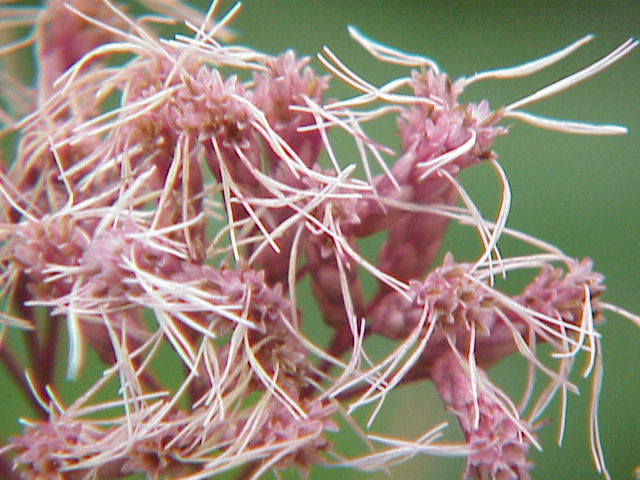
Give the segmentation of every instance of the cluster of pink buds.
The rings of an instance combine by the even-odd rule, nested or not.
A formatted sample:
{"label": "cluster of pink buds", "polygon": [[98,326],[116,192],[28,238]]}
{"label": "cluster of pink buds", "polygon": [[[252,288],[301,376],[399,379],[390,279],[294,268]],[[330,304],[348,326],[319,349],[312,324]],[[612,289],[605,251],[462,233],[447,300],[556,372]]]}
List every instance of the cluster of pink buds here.
{"label": "cluster of pink buds", "polygon": [[[587,354],[586,375],[592,375],[591,446],[597,470],[608,476],[598,435],[597,404],[602,372],[601,339],[596,327],[607,309],[640,324],[639,318],[601,300],[605,288],[589,259],[578,261],[549,245],[506,226],[510,203],[509,184],[491,144],[508,131],[501,120],[512,119],[561,132],[606,135],[625,133],[624,127],[553,120],[526,113],[522,108],[583,81],[628,54],[638,43],[631,39],[599,61],[514,103],[492,110],[487,102],[461,104],[459,96],[468,85],[487,78],[504,79],[529,75],[559,61],[590,40],[589,36],[539,60],[452,81],[427,57],[406,54],[372,41],[351,27],[351,37],[378,60],[406,67],[407,75],[377,87],[353,72],[328,48],[317,57],[327,72],[317,76],[307,60],[289,51],[275,57],[233,44],[228,26],[239,6],[215,20],[217,1],[203,15],[179,0],[139,0],[154,14],[136,17],[109,0],[47,0],[42,8],[3,7],[2,16],[8,24],[33,27],[27,37],[1,47],[6,59],[32,46],[38,71],[31,89],[3,70],[2,136],[17,139],[16,148],[0,171],[0,293],[4,312],[0,314],[0,361],[34,410],[20,435],[2,439],[0,474],[5,479],[109,479],[126,477],[204,479],[229,471],[239,479],[253,479],[294,466],[304,476],[317,464],[377,471],[418,454],[466,457],[465,479],[527,479],[532,466],[529,450],[540,446],[535,432],[551,399],[578,390],[569,377],[578,355]],[[444,426],[428,427],[418,440],[375,436],[351,414],[374,404],[371,424],[390,391],[418,381],[430,381],[464,436],[460,445],[440,441]],[[502,193],[496,219],[485,219],[458,179],[461,171],[484,161],[496,172]],[[486,369],[516,353],[531,366],[524,399],[517,404],[490,379]],[[464,225],[481,243],[482,254],[472,262],[456,262],[455,252],[441,252],[442,237],[451,221]],[[86,380],[88,354],[103,372],[78,398],[66,404],[57,393],[67,385],[56,373],[66,364],[67,381]],[[370,122],[383,117],[396,118],[400,141],[398,152],[374,139]],[[515,297],[497,288],[497,279],[517,270],[531,270],[531,282]],[[349,427],[359,436],[368,452],[353,458],[340,451],[333,439]],[[535,248],[536,253],[505,259],[497,247],[504,235]],[[354,95],[342,100],[327,96],[332,77],[354,88]],[[193,34],[163,38],[156,32],[170,22],[183,23]],[[336,132],[353,140],[355,159],[331,145]],[[371,355],[369,339],[378,336],[395,345],[383,355]],[[325,345],[307,333],[320,321],[331,333]],[[18,340],[9,330],[23,330],[24,347]],[[383,240],[373,256],[371,237]],[[166,378],[167,363],[180,378]],[[533,389],[539,376],[547,380],[543,388]]]}

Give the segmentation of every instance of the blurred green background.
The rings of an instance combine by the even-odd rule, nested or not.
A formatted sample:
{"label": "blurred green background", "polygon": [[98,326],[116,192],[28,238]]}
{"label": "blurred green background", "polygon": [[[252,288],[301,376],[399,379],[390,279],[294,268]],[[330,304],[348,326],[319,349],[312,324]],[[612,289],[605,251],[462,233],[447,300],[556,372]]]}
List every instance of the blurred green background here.
{"label": "blurred green background", "polygon": [[[462,99],[475,102],[487,97],[493,108],[513,101],[601,57],[629,37],[640,35],[640,1],[450,1],[246,0],[233,28],[238,35],[236,42],[273,54],[292,47],[298,54],[313,55],[326,45],[365,78],[378,85],[402,73],[398,69],[382,67],[350,40],[345,27],[352,23],[365,34],[385,44],[433,58],[453,78],[496,67],[513,65],[544,55],[592,32],[597,39],[560,64],[526,79],[484,82],[470,87]],[[632,311],[640,312],[639,282],[640,278],[640,104],[640,49],[604,73],[560,95],[528,108],[532,112],[551,117],[628,125],[629,135],[609,137],[572,136],[540,130],[514,121],[509,134],[494,145],[509,176],[513,197],[509,226],[549,241],[575,257],[591,256],[597,270],[605,274],[609,291],[604,299]],[[600,409],[600,430],[609,470],[613,479],[631,479],[640,459],[640,331],[627,321],[610,314],[600,330],[604,338],[605,376]],[[582,396],[569,398],[569,420],[562,449],[555,444],[559,406],[557,401],[545,413],[550,423],[539,432],[545,453],[534,453],[533,479],[600,478],[593,468],[588,448],[587,413],[590,383],[579,378],[580,364],[573,378],[581,388]],[[451,430],[457,429],[454,419],[446,415],[429,385],[416,385],[392,397],[373,429],[378,433],[401,434],[412,439],[445,418],[451,420]],[[463,460],[420,457],[391,470],[391,478],[459,479]],[[464,183],[488,216],[494,215],[497,183],[488,168],[478,167],[464,174]],[[522,362],[508,360],[489,372],[509,392],[520,392],[525,371]],[[10,402],[0,420],[1,437],[17,431],[16,412],[26,416],[29,412],[20,407],[20,398],[6,386]],[[388,479],[384,473],[368,474],[329,469],[313,469],[311,479]],[[468,246],[469,231],[453,227],[445,245],[463,259],[475,251]],[[370,135],[394,146],[398,142],[393,132],[368,130]],[[518,252],[512,244],[505,244],[505,254]],[[333,96],[348,94],[348,90],[336,89]],[[223,9],[233,3],[222,2]]]}

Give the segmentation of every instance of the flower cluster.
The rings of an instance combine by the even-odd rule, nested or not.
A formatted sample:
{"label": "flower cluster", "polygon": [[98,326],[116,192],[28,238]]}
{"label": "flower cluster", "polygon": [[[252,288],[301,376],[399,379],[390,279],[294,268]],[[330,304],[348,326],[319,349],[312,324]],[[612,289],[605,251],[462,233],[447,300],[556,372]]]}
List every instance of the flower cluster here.
{"label": "flower cluster", "polygon": [[[329,74],[316,75],[308,60],[289,51],[275,57],[232,44],[228,26],[238,8],[215,20],[217,1],[204,16],[177,0],[143,1],[157,15],[136,17],[108,1],[48,0],[42,9],[4,9],[15,25],[34,24],[30,36],[2,48],[6,56],[33,44],[38,68],[34,89],[18,88],[0,113],[4,135],[17,134],[16,152],[0,173],[1,295],[7,310],[0,317],[0,328],[23,329],[28,357],[24,365],[2,333],[0,354],[9,374],[32,402],[35,416],[1,451],[0,470],[9,478],[47,479],[122,478],[138,473],[149,478],[207,479],[227,470],[244,479],[295,466],[305,476],[314,464],[380,470],[417,453],[466,456],[465,478],[492,479],[529,478],[529,447],[538,447],[536,421],[557,392],[577,392],[569,377],[577,355],[586,351],[595,383],[592,413],[592,450],[597,469],[607,475],[597,433],[597,393],[601,372],[600,337],[596,329],[604,310],[623,311],[600,300],[604,285],[588,259],[578,261],[540,241],[506,227],[510,196],[507,180],[491,144],[508,130],[499,124],[505,117],[569,133],[620,134],[625,128],[545,119],[520,109],[582,81],[626,55],[637,43],[631,40],[591,66],[510,105],[492,110],[487,102],[462,103],[458,97],[469,84],[487,78],[509,78],[530,74],[563,58],[588,41],[588,37],[537,61],[451,81],[432,60],[380,45],[351,28],[352,38],[377,59],[406,67],[408,75],[376,87],[352,71],[328,48],[318,58]],[[465,436],[462,445],[439,444],[440,426],[415,441],[370,436],[350,414],[374,402],[376,414],[390,391],[416,381],[431,381]],[[503,191],[497,219],[484,219],[459,181],[460,171],[482,162],[492,165]],[[104,363],[104,374],[68,406],[57,397],[58,332],[66,325],[68,339],[67,378],[80,378],[88,350]],[[488,377],[487,367],[518,353],[532,366],[527,398],[518,406]],[[443,236],[451,221],[468,226],[482,241],[482,255],[464,264],[440,249]],[[348,459],[333,445],[331,435],[350,425],[373,451]],[[369,122],[388,115],[398,120],[399,153],[368,135]],[[518,296],[496,289],[495,278],[523,268],[539,272]],[[504,259],[496,246],[505,234],[538,248],[535,254]],[[359,166],[332,145],[333,131],[344,131],[353,141]],[[378,335],[397,345],[377,362],[367,352],[367,340]],[[194,34],[160,38],[155,27],[170,20],[187,24]],[[324,346],[304,333],[320,317],[333,335]],[[341,101],[327,96],[331,77],[343,81],[356,91]],[[541,394],[530,403],[536,370],[549,380]],[[384,239],[375,259],[363,248],[374,234]],[[555,367],[539,358],[535,345],[549,344]],[[162,369],[166,362],[179,366],[182,377],[169,379]],[[387,445],[378,451],[370,439]]]}

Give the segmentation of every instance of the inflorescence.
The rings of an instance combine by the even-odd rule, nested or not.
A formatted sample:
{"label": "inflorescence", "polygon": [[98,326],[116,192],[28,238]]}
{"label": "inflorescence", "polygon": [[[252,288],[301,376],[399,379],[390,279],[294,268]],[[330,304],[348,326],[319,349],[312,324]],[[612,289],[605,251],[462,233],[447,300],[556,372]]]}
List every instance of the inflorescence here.
{"label": "inflorescence", "polygon": [[[508,131],[502,120],[512,119],[563,132],[604,135],[625,133],[623,127],[554,120],[533,115],[521,109],[583,81],[629,53],[638,43],[630,39],[601,60],[514,103],[493,110],[486,101],[463,104],[458,98],[468,85],[487,78],[506,79],[532,74],[566,57],[592,38],[588,37],[541,59],[452,81],[431,59],[382,46],[350,27],[351,37],[376,59],[408,69],[407,75],[377,87],[359,76],[327,48],[317,57],[328,73],[316,75],[308,60],[288,51],[276,57],[234,44],[228,26],[238,7],[215,21],[216,1],[204,15],[177,0],[141,0],[154,14],[136,18],[109,1],[48,0],[42,9],[6,7],[1,14],[8,25],[33,26],[28,37],[2,47],[6,58],[32,45],[38,71],[32,88],[3,72],[2,135],[16,134],[19,145],[0,173],[2,299],[6,307],[0,318],[0,353],[7,370],[32,404],[35,417],[3,448],[2,469],[7,478],[50,479],[122,478],[137,472],[149,478],[205,479],[232,469],[243,479],[294,466],[305,475],[311,466],[328,464],[366,470],[383,469],[419,454],[465,456],[465,479],[527,479],[530,471],[529,449],[539,447],[536,430],[551,399],[578,391],[569,376],[579,354],[586,354],[585,376],[592,375],[591,446],[597,470],[607,475],[597,429],[597,401],[602,372],[599,325],[604,311],[613,311],[639,323],[638,318],[601,300],[605,285],[589,259],[575,260],[551,245],[505,226],[511,201],[508,181],[491,144]],[[373,436],[350,415],[369,407],[371,424],[390,392],[417,381],[431,381],[465,437],[461,444],[439,443],[444,425],[428,428],[418,440]],[[57,333],[66,326],[68,341],[67,378],[81,378],[85,354],[91,350],[104,364],[104,372],[88,390],[67,406],[56,395],[55,368],[63,361]],[[497,175],[501,193],[497,218],[485,219],[458,179],[461,171],[479,163],[488,163]],[[517,404],[492,381],[486,369],[516,353],[530,365],[524,398]],[[449,223],[466,225],[483,250],[474,262],[460,262],[440,245]],[[329,433],[348,427],[354,429],[370,453],[348,459],[333,446]],[[396,118],[400,141],[398,153],[371,137],[371,122],[384,117]],[[533,271],[531,282],[515,297],[497,288],[495,279],[522,269]],[[506,235],[536,248],[537,253],[508,258],[499,255],[498,240]],[[333,334],[326,346],[307,336],[301,326],[320,317]],[[193,34],[160,39],[154,28],[169,21],[184,23]],[[366,340],[376,335],[395,342],[380,361],[368,354]],[[24,330],[27,354],[25,364],[7,339],[8,328]],[[353,87],[354,95],[342,100],[327,97],[332,78]],[[167,381],[157,360],[160,356],[182,367],[183,377]],[[331,145],[335,130],[353,140],[355,159]],[[362,247],[364,239],[384,238],[374,259]],[[552,362],[537,352],[539,342],[549,345]],[[547,380],[543,389],[533,389],[539,376]],[[377,285],[372,293],[362,286],[365,279]]]}

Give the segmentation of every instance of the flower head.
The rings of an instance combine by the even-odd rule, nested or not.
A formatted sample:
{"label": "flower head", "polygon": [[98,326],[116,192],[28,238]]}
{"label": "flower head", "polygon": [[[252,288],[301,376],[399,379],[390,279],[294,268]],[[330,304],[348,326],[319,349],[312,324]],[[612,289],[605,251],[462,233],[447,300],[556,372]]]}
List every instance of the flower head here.
{"label": "flower head", "polygon": [[[508,78],[531,73],[568,55],[586,40],[524,66],[486,72],[453,81],[431,60],[383,46],[350,29],[355,40],[377,59],[409,68],[407,75],[377,87],[350,70],[329,48],[318,58],[331,75],[356,89],[355,95],[343,100],[329,98],[330,76],[315,73],[309,60],[288,51],[276,57],[225,42],[236,7],[216,21],[218,1],[202,16],[178,0],[142,2],[158,14],[171,13],[194,33],[161,39],[154,26],[169,20],[156,16],[135,17],[113,3],[51,0],[40,10],[32,10],[37,77],[28,115],[19,120],[3,114],[0,118],[19,138],[16,155],[0,175],[2,299],[8,306],[0,324],[26,330],[29,362],[21,365],[12,345],[0,338],[0,353],[14,380],[32,402],[37,420],[26,421],[23,433],[10,439],[2,452],[25,478],[119,478],[135,473],[151,478],[205,479],[233,469],[239,478],[255,478],[293,466],[305,477],[312,466],[329,464],[366,469],[383,468],[418,453],[465,456],[467,478],[528,478],[530,446],[538,447],[538,419],[556,393],[578,392],[569,375],[578,354],[587,352],[586,376],[593,372],[592,449],[597,468],[607,475],[597,433],[597,399],[601,372],[601,338],[596,328],[606,309],[639,319],[601,300],[605,287],[589,260],[578,262],[545,243],[505,227],[511,198],[507,178],[492,147],[494,139],[509,132],[500,122],[510,118],[570,133],[618,134],[623,128],[544,119],[520,109],[589,77],[630,52],[638,42],[629,41],[597,63],[514,103],[492,110],[486,100],[466,104],[459,99],[466,86],[485,78]],[[430,381],[462,430],[464,441],[458,445],[439,444],[440,426],[413,442],[366,434],[391,389],[416,381]],[[502,192],[497,218],[485,219],[461,184],[460,172],[484,161],[496,171]],[[104,365],[88,390],[66,404],[57,396],[58,332],[66,324],[68,340],[67,378],[91,375],[82,371],[86,351],[92,351]],[[519,406],[490,379],[487,368],[518,353],[530,364],[528,387]],[[476,260],[462,263],[446,251],[439,264],[443,235],[452,221],[473,227],[483,248]],[[344,458],[330,436],[350,424],[373,451],[359,458]],[[369,122],[388,115],[395,120],[400,140],[398,153],[369,135]],[[496,278],[524,268],[538,272],[517,296],[499,287]],[[540,250],[534,254],[504,259],[497,248],[502,236],[511,236]],[[365,175],[334,146],[333,133],[340,129],[352,139]],[[382,359],[374,361],[365,339],[376,335],[396,343]],[[320,322],[329,327],[332,337],[326,346],[308,334],[307,326]],[[366,428],[351,413],[373,402],[377,405]],[[549,382],[532,402],[536,371]],[[536,344],[548,343],[554,365],[540,357]],[[372,256],[367,239],[383,235],[381,247]],[[378,162],[378,175],[368,166],[370,158]],[[181,373],[167,376],[168,363]],[[388,445],[377,450],[371,440]]]}

